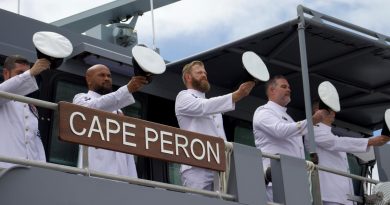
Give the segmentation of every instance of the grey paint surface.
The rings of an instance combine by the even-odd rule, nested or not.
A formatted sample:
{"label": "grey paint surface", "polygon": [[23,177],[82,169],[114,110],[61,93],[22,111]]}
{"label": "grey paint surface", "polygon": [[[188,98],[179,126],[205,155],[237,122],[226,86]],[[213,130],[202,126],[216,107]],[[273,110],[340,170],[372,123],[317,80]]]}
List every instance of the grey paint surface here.
{"label": "grey paint surface", "polygon": [[234,151],[232,155],[231,171],[230,176],[228,193],[236,196],[238,201],[243,204],[266,204],[265,185],[263,174],[262,157],[261,152],[255,148],[235,143],[234,144]]}
{"label": "grey paint surface", "polygon": [[121,182],[65,173],[41,168],[27,167],[18,167],[0,172],[0,204],[38,204],[77,205],[92,204],[96,205],[113,204],[184,204],[188,205],[205,204],[223,205],[244,204],[252,205],[259,204],[266,204],[264,179],[262,173],[261,153],[257,149],[238,144],[234,144],[234,149],[228,193],[236,196],[238,202],[226,201],[221,199],[202,196],[200,195],[171,191],[163,189],[130,184]]}
{"label": "grey paint surface", "polygon": [[[96,25],[101,24],[106,25],[118,20],[127,16],[131,16],[135,14],[142,14],[150,10],[150,1],[144,0],[117,0],[80,13],[71,16],[51,23],[56,26],[62,27],[79,33],[83,32]],[[154,0],[153,5],[155,9],[175,2],[179,0]]]}
{"label": "grey paint surface", "polygon": [[238,203],[221,200],[223,199],[206,197],[198,195],[171,191],[161,189],[130,184],[126,183],[70,174],[39,168],[18,168],[10,171],[0,178],[0,204],[6,204],[10,205],[17,204],[45,204],[68,205],[83,205],[90,204],[96,205],[119,204],[182,204],[195,205],[204,204],[227,205],[232,205]]}
{"label": "grey paint surface", "polygon": [[390,154],[390,144],[388,144],[378,147],[374,147],[375,155],[377,162],[379,178],[380,181],[389,181],[390,179],[390,162],[389,158]]}
{"label": "grey paint surface", "polygon": [[280,160],[271,160],[272,183],[273,187],[273,195],[274,201],[278,203],[282,203],[288,205],[311,205],[310,194],[308,176],[306,168],[306,164],[305,160],[292,157],[285,155],[280,155]]}

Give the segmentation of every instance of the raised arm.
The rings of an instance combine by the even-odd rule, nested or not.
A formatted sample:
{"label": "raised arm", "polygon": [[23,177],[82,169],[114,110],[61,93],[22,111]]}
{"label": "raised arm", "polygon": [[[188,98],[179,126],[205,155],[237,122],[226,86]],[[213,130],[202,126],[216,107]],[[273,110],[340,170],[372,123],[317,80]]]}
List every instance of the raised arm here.
{"label": "raised arm", "polygon": [[322,127],[315,127],[314,131],[315,137],[315,141],[318,146],[329,151],[346,152],[364,152],[368,151],[368,145],[369,139],[365,138],[342,137],[339,137],[335,135],[329,130]]}
{"label": "raised arm", "polygon": [[[0,84],[0,91],[7,92],[20,95],[26,95],[37,90],[38,86],[34,77],[30,74],[30,70],[28,70],[23,73],[19,75],[17,75],[7,80]],[[4,98],[0,98],[0,105],[2,105],[10,101],[10,100]]]}
{"label": "raised arm", "polygon": [[73,103],[87,107],[106,111],[111,112],[120,109],[129,105],[135,102],[135,101],[131,93],[129,93],[127,86],[122,86],[116,91],[102,96],[98,98],[92,98],[88,95],[84,93],[78,94],[74,97],[73,102]]}
{"label": "raised arm", "polygon": [[208,99],[200,98],[194,95],[187,91],[183,91],[178,94],[176,100],[175,109],[176,115],[197,116],[204,116],[204,115],[220,113],[230,111],[235,109],[235,105],[232,101],[232,94],[229,94]]}

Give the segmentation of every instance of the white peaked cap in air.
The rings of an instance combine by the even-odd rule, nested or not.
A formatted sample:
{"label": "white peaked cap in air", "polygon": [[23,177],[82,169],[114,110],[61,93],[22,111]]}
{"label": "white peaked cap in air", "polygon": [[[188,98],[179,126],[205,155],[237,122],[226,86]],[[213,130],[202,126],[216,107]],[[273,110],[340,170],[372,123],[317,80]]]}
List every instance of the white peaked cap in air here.
{"label": "white peaked cap in air", "polygon": [[338,112],[340,111],[340,107],[339,96],[337,91],[333,84],[328,81],[325,81],[321,83],[318,88],[318,93],[321,100],[324,104],[333,110],[333,111]]}
{"label": "white peaked cap in air", "polygon": [[248,51],[242,54],[242,60],[244,67],[251,76],[259,80],[264,82],[269,80],[270,76],[267,68],[265,64],[262,60],[258,55],[251,51]]}
{"label": "white peaked cap in air", "polygon": [[141,68],[144,71],[148,73],[157,74],[162,74],[166,69],[166,65],[162,57],[157,53],[151,49],[143,46],[134,46],[132,50],[133,57],[138,64]]}
{"label": "white peaked cap in air", "polygon": [[42,31],[40,32],[36,32],[33,36],[33,42],[37,50],[46,55],[55,58],[63,58],[67,57],[72,53],[73,49],[73,47],[70,41],[64,36],[60,34],[53,32],[46,31]]}
{"label": "white peaked cap in air", "polygon": [[389,126],[390,128],[390,109],[387,109],[385,112],[385,122],[388,128]]}
{"label": "white peaked cap in air", "polygon": [[385,111],[384,118],[384,122],[385,120],[382,130],[382,135],[385,135],[390,136],[390,130],[389,132],[390,122],[390,109],[388,109]]}

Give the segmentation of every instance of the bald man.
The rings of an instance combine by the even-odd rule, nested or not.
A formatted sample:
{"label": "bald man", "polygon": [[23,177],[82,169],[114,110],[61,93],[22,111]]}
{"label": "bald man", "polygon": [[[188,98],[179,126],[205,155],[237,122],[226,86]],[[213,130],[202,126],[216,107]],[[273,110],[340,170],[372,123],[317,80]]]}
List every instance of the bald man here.
{"label": "bald man", "polygon": [[[134,103],[135,101],[132,95],[132,93],[137,91],[149,82],[142,76],[135,76],[125,85],[121,87],[116,91],[112,93],[112,80],[109,68],[103,65],[99,64],[89,68],[86,73],[86,80],[89,91],[86,93],[81,93],[76,95],[73,100],[73,103],[87,107],[115,113],[120,115],[124,115],[120,109]],[[78,167],[89,167],[89,169],[110,174],[119,175],[137,178],[137,174],[134,159],[132,155],[112,151],[93,147],[88,147],[88,150],[80,149]]]}

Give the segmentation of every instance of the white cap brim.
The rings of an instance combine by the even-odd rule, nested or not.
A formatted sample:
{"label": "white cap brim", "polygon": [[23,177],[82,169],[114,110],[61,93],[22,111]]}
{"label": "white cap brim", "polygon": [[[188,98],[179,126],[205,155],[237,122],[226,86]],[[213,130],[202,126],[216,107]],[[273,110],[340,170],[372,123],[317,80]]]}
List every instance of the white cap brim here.
{"label": "white cap brim", "polygon": [[154,74],[162,74],[166,69],[166,65],[162,57],[157,53],[151,49],[146,47],[140,46],[134,46],[132,50],[133,57],[142,69],[146,72]]}
{"label": "white cap brim", "polygon": [[320,98],[323,103],[333,110],[333,111],[338,112],[340,111],[340,107],[339,96],[337,91],[333,84],[328,81],[325,81],[321,83],[318,88],[318,93]]}
{"label": "white cap brim", "polygon": [[262,60],[258,55],[251,51],[246,51],[242,56],[242,60],[244,67],[251,76],[261,81],[268,81],[270,77],[268,70],[265,64]]}
{"label": "white cap brim", "polygon": [[70,41],[65,37],[64,36],[57,33],[46,31],[42,31],[40,32],[36,32],[33,36],[33,42],[36,48],[42,53],[48,56],[56,58],[63,58],[67,57],[72,53],[73,49],[73,47]]}
{"label": "white cap brim", "polygon": [[386,125],[389,129],[390,127],[390,109],[387,109],[385,112],[385,117],[384,115]]}

